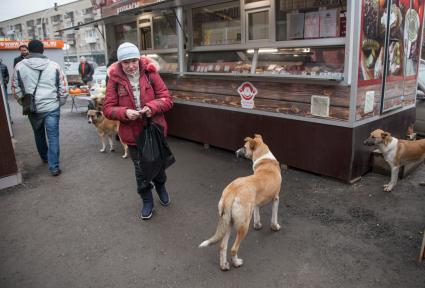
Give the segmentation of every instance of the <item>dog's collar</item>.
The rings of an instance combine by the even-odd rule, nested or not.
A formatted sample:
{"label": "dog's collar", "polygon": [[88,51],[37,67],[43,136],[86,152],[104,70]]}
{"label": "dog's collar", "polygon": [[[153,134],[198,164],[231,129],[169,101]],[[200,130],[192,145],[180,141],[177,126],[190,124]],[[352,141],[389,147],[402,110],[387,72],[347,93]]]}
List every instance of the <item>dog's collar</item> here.
{"label": "dog's collar", "polygon": [[257,159],[253,162],[253,170],[255,170],[255,167],[259,161],[267,159],[276,160],[276,159],[273,154],[269,151],[269,152],[263,155]]}

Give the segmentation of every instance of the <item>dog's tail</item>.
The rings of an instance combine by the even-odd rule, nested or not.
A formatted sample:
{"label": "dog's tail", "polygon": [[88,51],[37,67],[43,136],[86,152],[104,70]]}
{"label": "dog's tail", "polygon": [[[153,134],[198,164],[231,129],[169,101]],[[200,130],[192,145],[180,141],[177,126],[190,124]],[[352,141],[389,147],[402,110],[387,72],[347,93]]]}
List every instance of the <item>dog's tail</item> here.
{"label": "dog's tail", "polygon": [[218,207],[219,215],[219,219],[216,231],[214,235],[209,239],[202,242],[199,246],[200,248],[208,246],[217,242],[222,239],[230,228],[231,221],[232,217],[232,208],[234,200],[234,197],[228,201],[224,201],[222,196],[222,198],[219,203]]}

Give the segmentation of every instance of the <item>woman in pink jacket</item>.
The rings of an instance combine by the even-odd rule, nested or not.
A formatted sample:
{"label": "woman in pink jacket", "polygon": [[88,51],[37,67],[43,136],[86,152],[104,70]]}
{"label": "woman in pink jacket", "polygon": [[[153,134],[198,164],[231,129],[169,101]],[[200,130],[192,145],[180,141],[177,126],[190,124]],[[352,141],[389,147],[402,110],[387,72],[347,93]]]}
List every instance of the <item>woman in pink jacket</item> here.
{"label": "woman in pink jacket", "polygon": [[[137,186],[137,190],[143,201],[143,206],[140,217],[144,220],[152,218],[153,207],[152,184],[145,179],[144,174],[139,164],[139,156],[136,145],[136,139],[143,129],[143,122],[142,117],[151,117],[154,122],[160,125],[164,128],[164,134],[167,135],[167,125],[163,113],[171,109],[173,105],[172,99],[166,86],[158,73],[159,65],[149,58],[140,57],[140,53],[137,47],[133,44],[127,42],[120,45],[117,51],[118,62],[111,65],[109,69],[109,78],[103,108],[104,115],[109,119],[120,121],[119,134],[121,140],[129,146],[129,150],[135,169]],[[165,187],[166,177],[165,170],[162,170],[153,180],[161,204],[166,206],[170,203],[170,199]]]}

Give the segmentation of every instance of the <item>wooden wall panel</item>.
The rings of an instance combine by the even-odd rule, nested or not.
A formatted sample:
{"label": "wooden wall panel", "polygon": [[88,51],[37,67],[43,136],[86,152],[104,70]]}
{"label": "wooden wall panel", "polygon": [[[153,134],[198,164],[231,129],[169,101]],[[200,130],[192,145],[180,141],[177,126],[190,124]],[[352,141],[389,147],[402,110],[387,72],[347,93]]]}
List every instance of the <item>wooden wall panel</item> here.
{"label": "wooden wall panel", "polygon": [[242,146],[244,137],[260,133],[279,161],[290,166],[316,173],[337,178],[346,181],[350,181],[351,161],[352,129],[341,127],[288,119],[234,111],[176,103],[173,109],[166,114],[170,135],[184,138],[234,151]]}
{"label": "wooden wall panel", "polygon": [[239,79],[228,79],[221,77],[213,77],[189,76],[180,78],[170,75],[165,75],[163,78],[167,85],[173,97],[185,101],[189,101],[234,107],[240,108],[240,97],[236,90],[244,81],[249,81],[257,88],[258,92],[255,98],[255,109],[265,111],[288,114],[311,117],[311,95],[329,96],[330,100],[330,111],[328,119],[348,121],[349,113],[350,86],[332,85],[326,82],[318,83],[292,83],[287,79],[263,79],[255,79],[247,77]]}
{"label": "wooden wall panel", "polygon": [[16,174],[18,170],[16,162],[15,155],[11,140],[7,119],[4,100],[3,102],[2,90],[0,88],[0,160],[0,178]]}

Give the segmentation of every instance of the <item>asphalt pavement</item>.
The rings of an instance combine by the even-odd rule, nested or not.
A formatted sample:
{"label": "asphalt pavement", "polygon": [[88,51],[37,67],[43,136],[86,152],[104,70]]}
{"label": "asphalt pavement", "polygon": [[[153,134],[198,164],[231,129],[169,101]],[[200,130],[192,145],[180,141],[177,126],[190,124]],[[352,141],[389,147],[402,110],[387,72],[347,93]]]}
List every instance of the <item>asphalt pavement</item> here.
{"label": "asphalt pavement", "polygon": [[217,245],[201,249],[197,246],[214,233],[217,222],[217,205],[223,188],[234,178],[251,174],[251,162],[235,158],[233,152],[212,147],[206,150],[203,144],[170,137],[169,142],[177,161],[167,172],[168,178],[167,186],[173,203],[168,207],[162,207],[155,196],[155,216],[147,222],[138,218],[141,202],[137,194],[133,167],[130,159],[121,159],[122,149],[117,142],[117,152],[99,153],[100,144],[94,127],[88,123],[82,108],[77,112],[71,112],[69,102],[62,111],[60,127],[62,176],[52,177],[38,156],[29,122],[20,112],[18,105],[12,101],[17,160],[22,172],[24,181],[22,185],[0,191],[0,287],[56,288],[61,287],[229,287],[372,288],[425,288],[425,264],[417,262],[425,224],[425,188],[417,184],[425,178],[425,170],[422,165],[415,172],[399,182],[392,193],[383,192],[382,185],[389,181],[389,177],[370,173],[353,185],[293,169],[283,172],[283,183],[279,208],[279,221],[283,229],[277,233],[270,230],[271,206],[266,206],[261,211],[263,229],[257,232],[251,228],[239,251],[239,256],[244,259],[244,266],[225,272],[220,271]]}

